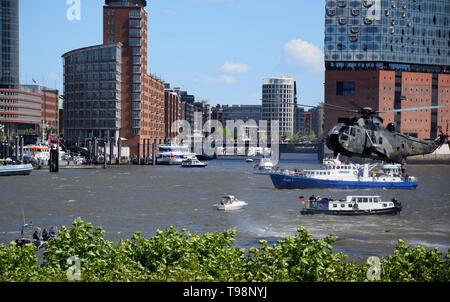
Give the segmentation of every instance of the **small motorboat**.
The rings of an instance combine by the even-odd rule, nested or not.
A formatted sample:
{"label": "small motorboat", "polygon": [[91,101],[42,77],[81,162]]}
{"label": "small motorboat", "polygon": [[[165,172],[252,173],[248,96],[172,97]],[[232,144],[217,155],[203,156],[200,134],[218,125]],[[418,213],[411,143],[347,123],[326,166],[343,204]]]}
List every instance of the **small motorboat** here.
{"label": "small motorboat", "polygon": [[253,162],[253,159],[252,158],[248,158],[247,157],[246,162]]}
{"label": "small motorboat", "polygon": [[28,175],[33,171],[33,167],[32,164],[21,164],[14,161],[10,159],[0,159],[0,176],[24,175]]}
{"label": "small motorboat", "polygon": [[217,206],[217,210],[222,210],[226,211],[231,210],[236,210],[241,209],[249,204],[245,202],[237,199],[232,195],[224,195],[223,197],[222,195],[222,199]]}
{"label": "small motorboat", "polygon": [[334,200],[331,198],[323,198],[312,196],[305,202],[304,197],[300,195],[300,200],[305,207],[299,212],[304,215],[309,214],[347,215],[363,215],[386,214],[398,214],[402,209],[402,205],[394,198],[390,201],[384,201],[378,196],[347,196],[346,199]]}
{"label": "small motorboat", "polygon": [[182,162],[181,167],[186,168],[203,168],[207,166],[207,164],[198,160],[197,158],[188,158],[190,159],[184,160]]}
{"label": "small motorboat", "polygon": [[57,227],[51,227],[48,233],[45,228],[42,232],[40,227],[33,227],[32,222],[26,223],[22,226],[21,231],[21,237],[15,240],[17,246],[22,246],[26,244],[31,244],[35,245],[37,249],[43,248],[47,246],[48,241],[52,240],[56,237],[58,232]]}

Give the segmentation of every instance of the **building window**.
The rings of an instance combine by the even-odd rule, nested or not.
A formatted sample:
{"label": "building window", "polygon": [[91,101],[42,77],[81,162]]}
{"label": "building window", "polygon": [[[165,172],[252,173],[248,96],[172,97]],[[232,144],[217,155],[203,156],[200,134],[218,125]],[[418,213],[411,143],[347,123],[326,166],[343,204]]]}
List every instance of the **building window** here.
{"label": "building window", "polygon": [[344,82],[338,81],[336,87],[336,95],[341,96],[354,96],[355,94],[355,82]]}

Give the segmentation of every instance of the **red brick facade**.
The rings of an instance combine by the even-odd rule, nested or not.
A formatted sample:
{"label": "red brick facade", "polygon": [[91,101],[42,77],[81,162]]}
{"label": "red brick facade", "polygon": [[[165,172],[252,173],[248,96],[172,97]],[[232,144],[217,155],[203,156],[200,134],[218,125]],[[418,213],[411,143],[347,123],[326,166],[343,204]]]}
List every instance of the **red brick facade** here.
{"label": "red brick facade", "polygon": [[[397,108],[403,109],[417,107],[425,107],[435,105],[449,106],[450,74],[436,74],[438,79],[437,84],[437,104],[433,104],[433,73],[405,72],[385,70],[326,70],[325,75],[325,102],[331,104],[354,109],[349,101],[353,100],[363,107],[370,107],[375,110],[390,110],[395,108],[395,104],[397,100]],[[433,125],[432,110],[423,109],[423,110],[401,112],[397,119],[400,123],[400,132],[415,135],[419,138],[424,139],[435,135]],[[324,131],[325,135],[337,121],[338,117],[353,116],[359,116],[355,114],[333,110],[325,106],[324,121]],[[444,132],[450,120],[449,108],[437,109],[437,126],[443,126]],[[354,91],[347,91],[347,95],[340,95],[337,82],[354,82]],[[383,113],[379,115],[384,119],[384,125],[396,121],[396,113]],[[396,88],[398,92],[396,101]]]}
{"label": "red brick facade", "polygon": [[[144,8],[134,7],[126,7],[104,6],[103,17],[103,44],[122,42],[123,45],[122,50],[122,73],[121,77],[122,81],[121,90],[121,123],[120,136],[128,139],[131,155],[137,155],[137,147],[138,143],[143,144],[145,140],[150,139],[151,143],[155,140],[159,143],[163,143],[164,137],[164,85],[162,81],[153,77],[147,73],[148,55],[147,44],[148,28],[148,15]],[[140,41],[130,46],[130,38]],[[132,31],[136,31],[141,33],[130,36]],[[133,100],[135,104],[141,103],[138,107],[133,107]],[[133,52],[133,51],[139,48],[139,52]]]}
{"label": "red brick facade", "polygon": [[60,123],[59,114],[59,90],[47,90],[43,88],[41,91],[41,101],[42,99],[41,108],[41,120],[46,122],[47,126],[46,127],[47,131],[51,131],[55,134],[59,134],[59,121]]}

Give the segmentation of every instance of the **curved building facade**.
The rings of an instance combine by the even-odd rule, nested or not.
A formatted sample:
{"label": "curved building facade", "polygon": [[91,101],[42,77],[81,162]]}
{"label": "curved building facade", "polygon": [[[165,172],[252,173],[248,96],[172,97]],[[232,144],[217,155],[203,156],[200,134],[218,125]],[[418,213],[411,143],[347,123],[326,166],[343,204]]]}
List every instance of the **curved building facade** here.
{"label": "curved building facade", "polygon": [[18,0],[0,0],[0,89],[19,89],[19,7]]}
{"label": "curved building facade", "polygon": [[279,78],[265,78],[262,90],[262,119],[267,121],[268,133],[271,133],[270,124],[270,120],[279,120],[279,133],[280,137],[285,135],[287,133],[293,134],[294,130],[294,115],[296,91],[295,82],[293,77],[286,76]]}
{"label": "curved building facade", "polygon": [[118,138],[121,125],[121,43],[101,45],[74,50],[63,55],[64,67],[64,135],[68,140],[77,141],[80,139],[96,137],[101,138]]}

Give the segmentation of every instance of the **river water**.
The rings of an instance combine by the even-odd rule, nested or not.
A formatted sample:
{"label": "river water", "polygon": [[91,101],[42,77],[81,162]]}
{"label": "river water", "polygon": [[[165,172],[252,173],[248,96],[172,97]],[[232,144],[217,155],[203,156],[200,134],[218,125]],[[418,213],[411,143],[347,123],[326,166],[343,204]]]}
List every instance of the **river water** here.
{"label": "river water", "polygon": [[[242,159],[209,161],[206,169],[188,169],[177,166],[112,166],[105,169],[61,169],[59,173],[50,173],[45,170],[34,170],[30,176],[0,177],[0,243],[7,243],[19,237],[24,214],[27,222],[31,220],[35,226],[48,227],[65,225],[69,227],[76,217],[80,217],[86,222],[92,222],[94,226],[102,225],[106,232],[105,237],[115,242],[122,238],[130,238],[135,231],[139,231],[145,236],[153,236],[158,228],[162,230],[172,225],[198,234],[235,229],[237,233],[235,245],[246,248],[259,246],[259,240],[267,240],[272,243],[288,234],[295,235],[298,227],[303,226],[317,239],[332,233],[336,236],[335,251],[350,255],[349,259],[362,262],[369,256],[384,256],[392,254],[399,238],[413,245],[424,245],[429,249],[437,247],[445,254],[450,246],[450,165],[408,165],[407,174],[418,177],[420,186],[415,190],[387,190],[383,189],[355,190],[334,189],[278,190],[274,188],[269,176],[252,174],[253,163],[247,163]],[[359,216],[300,215],[301,205],[298,195],[308,197],[312,194],[342,199],[349,194],[374,194],[388,200],[394,197],[402,203],[403,209],[399,215]],[[213,206],[223,194],[233,194],[250,204],[246,209],[230,212],[217,211]],[[320,167],[315,155],[304,155],[300,160],[283,160],[278,164],[282,168],[316,168]]]}

